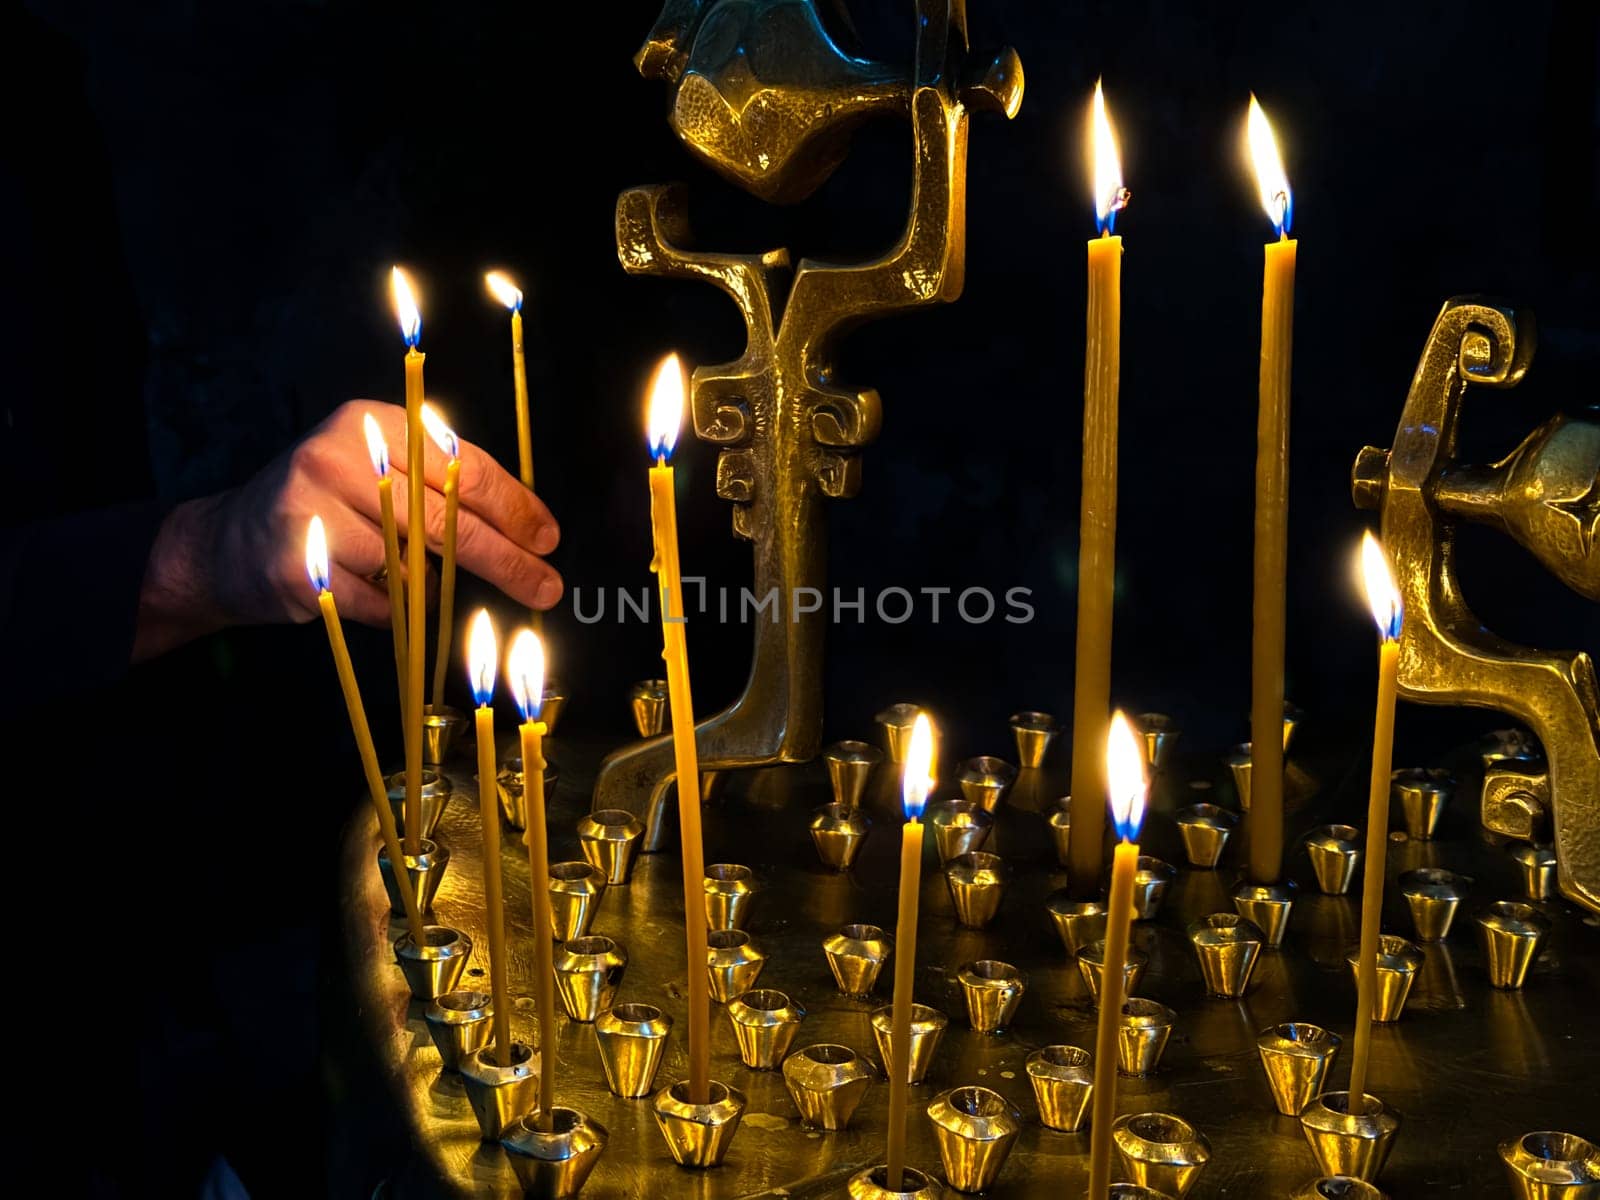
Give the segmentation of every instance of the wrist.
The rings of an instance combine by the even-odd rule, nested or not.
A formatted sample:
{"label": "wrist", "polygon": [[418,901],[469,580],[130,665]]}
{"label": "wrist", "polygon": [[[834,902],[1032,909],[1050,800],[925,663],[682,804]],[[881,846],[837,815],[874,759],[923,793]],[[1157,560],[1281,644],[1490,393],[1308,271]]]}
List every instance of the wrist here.
{"label": "wrist", "polygon": [[219,601],[213,564],[216,560],[219,513],[224,497],[215,496],[184,502],[173,509],[160,526],[150,552],[140,592],[132,661],[145,661],[219,629],[227,623]]}

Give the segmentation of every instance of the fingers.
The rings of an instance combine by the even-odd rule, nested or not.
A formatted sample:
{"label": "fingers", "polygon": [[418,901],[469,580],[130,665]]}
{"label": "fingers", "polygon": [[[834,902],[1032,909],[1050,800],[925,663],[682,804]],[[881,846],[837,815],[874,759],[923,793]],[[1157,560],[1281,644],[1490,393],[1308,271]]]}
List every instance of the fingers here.
{"label": "fingers", "polygon": [[[510,540],[505,535],[473,513],[461,507],[457,515],[456,551],[458,568],[482,578],[521,604],[542,609],[550,608],[559,601],[564,590],[560,575],[546,562]],[[429,489],[425,498],[425,536],[428,547],[442,551],[446,504],[442,495]],[[409,516],[397,506],[396,521],[402,538],[409,537]]]}
{"label": "fingers", "polygon": [[340,616],[344,620],[387,629],[390,625],[388,596],[384,587],[338,563],[333,563],[330,569],[330,584]]}

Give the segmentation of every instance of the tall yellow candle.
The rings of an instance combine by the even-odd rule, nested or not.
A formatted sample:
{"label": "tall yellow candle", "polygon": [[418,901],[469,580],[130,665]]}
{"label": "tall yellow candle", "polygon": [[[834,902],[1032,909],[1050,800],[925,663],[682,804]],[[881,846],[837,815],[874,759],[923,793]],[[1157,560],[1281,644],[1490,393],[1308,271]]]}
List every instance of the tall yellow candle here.
{"label": "tall yellow candle", "polygon": [[375,419],[370,413],[365,415],[363,425],[370,458],[378,478],[381,525],[385,551],[385,573],[390,609],[392,639],[403,724],[406,695],[406,606],[390,473],[388,446]]}
{"label": "tall yellow candle", "polygon": [[[385,848],[397,879],[404,878],[405,862],[354,671],[331,590],[325,530],[320,516],[313,516],[309,525],[306,542],[306,567],[313,587],[316,592],[354,736]],[[401,892],[408,928],[414,944],[419,947],[426,945],[424,923],[415,893],[410,887],[401,887]]]}
{"label": "tall yellow candle", "polygon": [[674,471],[668,461],[681,427],[685,390],[684,371],[675,353],[661,362],[652,381],[647,422],[649,443],[657,464],[649,470],[654,557],[651,565],[658,577],[664,648],[674,746],[681,837],[688,981],[689,1101],[696,1104],[709,1102],[709,1028],[710,1010],[704,882],[704,856],[701,823],[698,759],[687,657],[675,508]]}
{"label": "tall yellow candle", "polygon": [[425,634],[425,454],[422,418],[424,356],[418,349],[422,321],[408,279],[397,266],[391,276],[394,305],[407,348],[405,360],[405,390],[407,421],[408,527],[406,554],[408,605],[406,695],[403,713],[405,728],[405,772],[404,831],[407,853],[420,853],[421,833],[422,732]]}
{"label": "tall yellow candle", "polygon": [[493,1034],[497,1061],[500,1066],[511,1065],[510,1013],[498,802],[496,792],[497,771],[493,703],[498,649],[493,625],[486,610],[480,609],[470,631],[468,653],[470,686],[477,706],[475,714],[478,766],[478,793],[483,844],[484,891],[490,956],[490,982],[493,1001]]}
{"label": "tall yellow candle", "polygon": [[906,756],[902,782],[902,799],[907,818],[902,833],[890,1039],[891,1065],[886,1162],[886,1184],[890,1191],[902,1191],[910,1078],[912,1073],[911,1034],[918,916],[924,831],[920,818],[933,785],[934,738],[928,715],[918,712]]}
{"label": "tall yellow candle", "polygon": [[[510,311],[510,321],[520,480],[529,491],[534,490],[534,468],[531,438],[531,421],[525,363],[522,308],[523,294],[504,272],[494,271],[486,274],[485,283],[492,296]],[[543,613],[534,610],[531,616],[535,631],[542,631]]]}
{"label": "tall yellow candle", "polygon": [[529,860],[535,959],[535,1005],[541,1044],[539,1120],[543,1129],[551,1130],[553,1121],[556,1036],[555,997],[553,969],[553,930],[549,884],[549,856],[543,776],[546,765],[541,747],[548,727],[540,720],[545,672],[545,656],[541,638],[527,629],[514,635],[509,655],[508,670],[513,693],[523,720],[519,733],[524,775],[525,839]]}
{"label": "tall yellow candle", "polygon": [[1147,786],[1141,742],[1127,718],[1119,710],[1110,721],[1105,752],[1110,809],[1118,840],[1114,853],[1108,905],[1106,945],[1099,1001],[1092,1098],[1089,1187],[1088,1196],[1100,1200],[1107,1196],[1111,1178],[1111,1132],[1116,1110],[1118,1040],[1123,1002],[1124,969],[1130,937],[1139,846],[1137,841],[1143,817]]}
{"label": "tall yellow candle", "polygon": [[459,498],[460,446],[458,438],[432,405],[424,403],[421,416],[428,434],[448,458],[444,488],[444,525],[440,579],[437,647],[430,705],[435,712],[442,709],[445,677],[453,630],[453,611],[456,577],[456,551]]}
{"label": "tall yellow candle", "polygon": [[1251,715],[1252,799],[1249,820],[1249,872],[1255,883],[1275,883],[1281,875],[1283,836],[1283,734],[1290,400],[1294,290],[1297,242],[1289,238],[1293,200],[1273,133],[1262,108],[1252,94],[1247,125],[1247,138],[1263,205],[1280,238],[1265,247],[1259,377],[1253,575],[1253,615]]}
{"label": "tall yellow candle", "polygon": [[1109,710],[1115,558],[1122,239],[1111,234],[1116,214],[1126,203],[1118,154],[1101,87],[1097,81],[1090,115],[1095,205],[1100,236],[1088,243],[1088,274],[1081,493],[1069,851],[1069,883],[1076,893],[1090,895],[1097,888],[1103,851],[1105,786],[1103,754]]}
{"label": "tall yellow candle", "polygon": [[1359,955],[1357,967],[1357,1007],[1351,1063],[1349,1110],[1357,1114],[1365,1109],[1372,1022],[1377,990],[1377,967],[1386,867],[1386,854],[1400,635],[1404,619],[1401,598],[1382,544],[1368,532],[1363,537],[1361,563],[1366,595],[1380,634],[1379,670],[1370,781]]}

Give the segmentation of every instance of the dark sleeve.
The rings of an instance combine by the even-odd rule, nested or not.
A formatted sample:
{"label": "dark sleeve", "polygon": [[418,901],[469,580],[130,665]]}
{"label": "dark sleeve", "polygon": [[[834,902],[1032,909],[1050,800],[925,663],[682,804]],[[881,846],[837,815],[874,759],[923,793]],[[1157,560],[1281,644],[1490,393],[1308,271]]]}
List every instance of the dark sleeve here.
{"label": "dark sleeve", "polygon": [[154,538],[170,506],[148,501],[0,529],[0,663],[5,663],[5,683],[0,688],[0,708],[9,708],[24,698],[32,705],[117,682],[130,667],[140,592]]}

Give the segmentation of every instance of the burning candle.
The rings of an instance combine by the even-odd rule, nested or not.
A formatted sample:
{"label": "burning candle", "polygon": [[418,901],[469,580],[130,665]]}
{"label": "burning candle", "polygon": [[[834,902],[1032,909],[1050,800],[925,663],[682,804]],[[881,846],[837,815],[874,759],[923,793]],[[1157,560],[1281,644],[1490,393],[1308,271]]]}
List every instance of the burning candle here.
{"label": "burning candle", "polygon": [[531,440],[531,418],[529,406],[524,351],[522,314],[523,294],[503,271],[491,271],[485,275],[485,284],[492,297],[510,311],[510,318],[520,476],[523,485],[531,491],[534,486],[534,475]]}
{"label": "burning candle", "polygon": [[424,647],[425,635],[425,487],[422,413],[424,356],[418,349],[422,321],[408,280],[399,267],[393,267],[391,277],[393,303],[407,349],[405,360],[405,390],[407,421],[408,525],[406,564],[408,590],[406,695],[403,710],[405,734],[405,769],[404,830],[407,853],[420,853]]}
{"label": "burning candle", "polygon": [[540,720],[545,672],[545,653],[540,637],[526,628],[514,636],[509,654],[508,671],[514,698],[524,720],[520,729],[526,823],[525,841],[529,857],[535,958],[535,1008],[540,1031],[541,1062],[539,1116],[542,1129],[551,1130],[553,1117],[556,1037],[553,961],[553,927],[550,901],[548,844],[543,776],[546,765],[541,748],[547,725]]}
{"label": "burning candle", "polygon": [[[312,516],[307,532],[305,556],[307,572],[319,603],[353,733],[386,851],[397,881],[405,881],[405,862],[355,675],[331,589],[327,547],[324,526],[320,516]],[[426,945],[423,920],[415,891],[408,886],[400,886],[400,890],[412,943],[419,948]]]}
{"label": "burning candle", "polygon": [[710,1009],[704,888],[705,877],[701,825],[698,760],[686,646],[675,508],[674,469],[667,463],[680,432],[686,387],[683,367],[674,353],[660,362],[651,385],[647,417],[648,441],[655,464],[649,471],[654,558],[651,565],[658,579],[680,818],[688,975],[689,1102],[699,1104],[709,1103],[709,1025]]}
{"label": "burning candle", "polygon": [[406,606],[389,466],[388,447],[376,420],[369,412],[364,416],[363,425],[370,458],[378,479],[382,531],[385,550],[385,576],[389,598],[393,647],[403,715],[406,698]]}
{"label": "burning candle", "polygon": [[1289,428],[1294,283],[1297,242],[1289,237],[1293,200],[1273,131],[1255,96],[1251,95],[1246,137],[1263,206],[1279,238],[1265,247],[1260,354],[1254,536],[1251,737],[1251,807],[1249,815],[1249,871],[1255,883],[1275,883],[1281,875],[1283,830],[1283,731]]}
{"label": "burning candle", "polygon": [[1119,840],[1115,850],[1109,893],[1104,964],[1100,990],[1092,1099],[1089,1197],[1106,1197],[1110,1183],[1111,1136],[1116,1104],[1118,1041],[1123,1003],[1124,969],[1130,937],[1134,887],[1139,854],[1138,838],[1143,818],[1147,786],[1144,755],[1139,737],[1120,710],[1111,719],[1104,751],[1111,819]]}
{"label": "burning candle", "polygon": [[[500,848],[499,812],[496,797],[496,758],[493,703],[498,652],[495,631],[486,609],[480,609],[473,621],[468,644],[469,681],[477,708],[475,714],[478,761],[478,791],[483,843],[484,890],[490,953],[490,974],[496,1059],[499,1066],[511,1065],[511,1042],[509,1030],[510,1004],[507,981],[507,958]],[[548,1028],[541,1027],[541,1038],[548,1038]]]}
{"label": "burning candle", "polygon": [[1116,142],[1106,109],[1101,84],[1097,82],[1090,113],[1094,200],[1099,236],[1088,243],[1088,275],[1078,587],[1069,850],[1069,877],[1075,891],[1089,895],[1097,885],[1102,858],[1105,782],[1102,757],[1109,711],[1116,525],[1118,409],[1120,370],[1120,274],[1123,240],[1112,233],[1116,215],[1127,203]]}
{"label": "burning candle", "polygon": [[1380,637],[1378,683],[1370,782],[1359,955],[1357,971],[1358,994],[1350,1077],[1349,1112],[1363,1112],[1370,1050],[1371,1030],[1377,987],[1377,966],[1384,885],[1399,647],[1403,618],[1402,602],[1382,543],[1368,531],[1363,538],[1360,559],[1365,591]]}
{"label": "burning candle", "polygon": [[890,1081],[886,1183],[891,1192],[901,1191],[907,1124],[908,1089],[912,1072],[911,1029],[922,852],[924,837],[920,818],[933,785],[934,738],[931,723],[926,713],[917,713],[906,757],[902,780],[902,797],[906,818],[902,835],[895,951],[895,973],[891,1012],[890,1055],[894,1068]]}
{"label": "burning candle", "polygon": [[456,553],[460,464],[460,444],[458,438],[431,404],[422,405],[422,420],[428,434],[448,458],[444,488],[444,520],[436,661],[432,688],[431,703],[434,711],[439,712],[443,707],[444,682],[452,635],[456,564]]}

